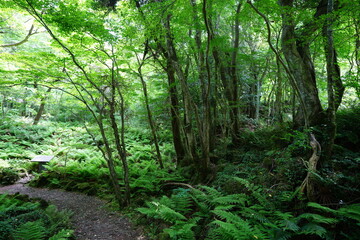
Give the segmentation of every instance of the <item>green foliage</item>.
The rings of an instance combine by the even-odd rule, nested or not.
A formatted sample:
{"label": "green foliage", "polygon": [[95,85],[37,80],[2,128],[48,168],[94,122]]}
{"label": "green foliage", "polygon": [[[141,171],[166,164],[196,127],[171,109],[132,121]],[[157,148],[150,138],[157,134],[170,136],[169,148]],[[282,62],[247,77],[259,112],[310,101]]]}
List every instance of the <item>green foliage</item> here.
{"label": "green foliage", "polygon": [[10,185],[16,182],[19,178],[17,171],[11,168],[1,168],[0,166],[0,185]]}
{"label": "green foliage", "polygon": [[45,208],[37,202],[29,202],[29,199],[21,195],[10,196],[0,195],[0,235],[1,239],[18,240],[38,240],[53,239],[64,240],[72,238],[72,230],[70,230],[71,225],[70,220],[71,213],[67,211],[58,211],[55,206],[51,205]]}
{"label": "green foliage", "polygon": [[[270,238],[283,239],[308,235],[327,237],[337,226],[358,221],[357,206],[345,206],[333,212],[329,210],[319,213],[310,206],[315,212],[304,210],[295,197],[294,189],[300,185],[307,173],[303,163],[310,151],[307,133],[289,127],[291,118],[295,118],[296,95],[282,67],[274,69],[276,58],[269,51],[263,20],[243,1],[228,0],[196,1],[83,1],[22,0],[1,2],[0,43],[20,42],[30,26],[27,18],[39,16],[34,23],[35,29],[40,29],[39,23],[48,24],[55,41],[45,33],[33,34],[27,44],[10,48],[2,48],[0,68],[1,86],[0,159],[10,166],[0,168],[0,184],[12,184],[16,178],[16,166],[30,167],[29,159],[38,154],[48,154],[57,156],[43,173],[37,175],[33,185],[54,187],[104,196],[113,194],[106,163],[96,146],[103,147],[104,143],[89,110],[95,115],[103,111],[102,123],[109,138],[110,146],[114,147],[114,136],[107,118],[109,106],[101,105],[104,101],[99,90],[109,86],[114,78],[122,96],[114,96],[115,117],[118,122],[120,111],[126,115],[126,148],[130,171],[131,194],[135,204],[141,204],[150,198],[168,194],[138,210],[159,223],[159,230],[172,239],[266,239]],[[354,200],[359,193],[359,155],[352,151],[359,151],[359,108],[339,110],[337,118],[338,132],[335,158],[317,174],[320,197],[324,198],[326,190],[333,200]],[[341,77],[357,92],[347,91],[344,97],[349,101],[359,94],[356,44],[357,38],[359,5],[345,0],[334,16],[334,43],[341,70],[349,71]],[[171,183],[185,181],[174,169],[176,156],[173,149],[171,129],[175,124],[169,110],[175,111],[180,120],[180,136],[176,136],[186,149],[194,150],[194,155],[206,156],[207,140],[211,140],[211,165],[217,173],[211,186],[198,186],[192,190],[178,189],[169,196],[167,189]],[[322,27],[329,15],[316,19],[312,17],[319,1],[294,1],[294,8],[282,8],[274,1],[252,1],[268,18],[273,32],[282,32],[281,16],[288,12],[294,17],[298,42],[304,40],[302,35],[310,35],[303,26]],[[310,54],[308,60],[317,83],[313,99],[319,97],[325,107],[327,92],[323,38],[311,38],[310,42],[305,41],[305,52]],[[54,229],[67,224],[54,210],[38,211],[36,205],[18,206],[7,205],[5,213],[17,219],[16,228],[45,218],[43,224],[53,223]],[[160,148],[166,169],[158,169],[151,136],[136,71],[141,63],[148,88],[149,103],[159,136]],[[48,87],[52,88],[41,123],[38,127],[31,124]],[[113,151],[119,181],[124,178],[120,157]],[[237,122],[241,123],[237,141],[233,142],[231,129]],[[190,167],[181,170],[189,177],[202,169]],[[50,227],[54,238],[65,238],[69,231],[57,232]],[[8,222],[2,222],[3,234],[10,234]],[[270,40],[278,48],[281,44],[273,33]],[[93,7],[99,5],[113,7],[113,12]],[[93,136],[88,135],[82,124],[74,121],[84,121]],[[203,138],[208,125],[211,129],[210,139]],[[174,84],[166,85],[172,74],[177,78]],[[54,43],[61,40],[66,54]],[[239,14],[235,14],[236,4],[242,4]],[[135,58],[135,54],[144,57],[144,63]],[[169,106],[175,96],[179,100],[175,105]],[[234,35],[236,29],[241,31],[238,37]],[[255,109],[260,116],[252,116]],[[187,146],[194,139],[194,146]],[[232,102],[234,96],[240,101]],[[207,113],[211,122],[206,119]]]}
{"label": "green foliage", "polygon": [[5,221],[0,221],[0,239],[11,239],[10,237],[13,230],[13,229],[10,223],[9,223]]}
{"label": "green foliage", "polygon": [[360,108],[359,107],[355,107],[351,108],[343,109],[337,112],[337,121],[338,131],[335,142],[345,148],[355,151],[359,151],[360,150],[359,146],[360,140],[360,124],[358,120],[360,119]]}
{"label": "green foliage", "polygon": [[44,239],[45,235],[45,229],[41,221],[36,221],[34,222],[27,222],[20,226],[14,231],[13,235],[15,240],[39,240]]}
{"label": "green foliage", "polygon": [[73,234],[74,231],[73,230],[63,229],[58,232],[58,233],[48,239],[51,240],[66,240],[71,238]]}
{"label": "green foliage", "polygon": [[[298,215],[297,217],[295,213],[279,211],[271,201],[263,196],[266,196],[261,188],[250,183],[243,179],[237,178],[234,180],[244,187],[242,194],[225,194],[213,188],[205,186],[199,186],[198,189],[178,189],[174,191],[170,198],[165,196],[160,199],[145,203],[148,207],[136,209],[141,213],[146,216],[151,226],[163,226],[156,231],[167,235],[169,239],[220,239],[288,239],[292,237],[299,236],[315,235],[323,239],[330,235],[341,235],[345,229],[335,228],[335,226],[342,226],[342,223],[351,223],[352,220],[359,221],[359,208],[358,204],[343,207],[338,210],[334,210],[315,203],[309,203],[309,207],[315,208],[320,211],[319,214],[311,211]],[[330,212],[333,216],[327,216]]]}

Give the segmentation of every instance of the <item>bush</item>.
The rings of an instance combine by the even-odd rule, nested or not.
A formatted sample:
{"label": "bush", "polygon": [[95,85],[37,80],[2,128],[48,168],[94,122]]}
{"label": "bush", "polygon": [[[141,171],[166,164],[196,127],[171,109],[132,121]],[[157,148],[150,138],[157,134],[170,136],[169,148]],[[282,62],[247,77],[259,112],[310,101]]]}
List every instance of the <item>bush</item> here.
{"label": "bush", "polygon": [[19,178],[18,172],[11,168],[0,168],[0,185],[10,185],[16,182]]}

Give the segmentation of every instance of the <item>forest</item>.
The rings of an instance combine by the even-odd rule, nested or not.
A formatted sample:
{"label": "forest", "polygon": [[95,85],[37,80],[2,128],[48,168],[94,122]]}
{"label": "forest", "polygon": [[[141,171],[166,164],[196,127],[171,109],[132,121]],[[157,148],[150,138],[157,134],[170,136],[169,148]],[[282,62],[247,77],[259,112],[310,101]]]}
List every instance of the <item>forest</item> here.
{"label": "forest", "polygon": [[[360,239],[360,1],[339,0],[37,0],[0,0],[0,186],[14,187],[27,177],[26,186],[32,189],[59,189],[86,194],[106,201],[109,211],[121,213],[148,239],[170,240],[203,239],[212,240],[285,239]],[[0,194],[0,239],[19,240],[63,240],[80,239],[70,211],[58,209],[42,200],[19,195]],[[55,156],[43,169],[31,159],[39,155]]]}

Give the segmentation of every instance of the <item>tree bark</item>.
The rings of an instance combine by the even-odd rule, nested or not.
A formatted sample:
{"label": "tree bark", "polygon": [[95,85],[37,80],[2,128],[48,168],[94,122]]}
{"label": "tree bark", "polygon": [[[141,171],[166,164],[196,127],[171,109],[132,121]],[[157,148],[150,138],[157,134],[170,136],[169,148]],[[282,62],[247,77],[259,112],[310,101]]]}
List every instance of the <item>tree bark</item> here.
{"label": "tree bark", "polygon": [[[41,99],[41,103],[38,110],[36,115],[34,119],[33,125],[37,125],[39,122],[44,111],[46,102],[46,97],[48,96],[43,96]],[[45,92],[48,93],[51,91],[51,88],[47,88],[49,89]]]}
{"label": "tree bark", "polygon": [[282,90],[283,92],[282,86],[282,82],[281,65],[278,57],[276,57],[277,72],[276,85],[275,103],[274,108],[274,114],[275,120],[281,123],[283,123],[282,108]]}
{"label": "tree bark", "polygon": [[330,159],[336,135],[336,112],[341,102],[344,91],[344,87],[341,80],[340,69],[337,60],[337,56],[333,40],[333,31],[332,27],[334,19],[332,15],[334,10],[334,0],[327,0],[327,18],[323,28],[323,34],[325,41],[324,46],[325,44],[326,67],[327,71],[327,87],[328,97],[327,120],[325,138],[323,145],[324,159],[325,161]]}
{"label": "tree bark", "polygon": [[236,139],[237,137],[238,139],[239,129],[239,122],[238,118],[239,112],[238,102],[239,98],[238,93],[238,87],[237,64],[237,57],[239,49],[240,39],[240,15],[241,9],[243,2],[244,1],[240,0],[237,5],[236,9],[234,25],[234,34],[233,38],[234,38],[233,48],[234,48],[232,53],[230,69],[232,93],[231,95],[232,99],[232,103],[233,105],[231,109],[233,118],[233,129],[232,129]]}
{"label": "tree bark", "polygon": [[181,122],[179,116],[180,116],[179,107],[179,101],[177,91],[176,81],[175,76],[175,72],[173,68],[171,63],[169,62],[167,65],[167,70],[166,72],[168,77],[168,81],[170,100],[170,109],[171,119],[172,133],[174,146],[177,157],[177,162],[180,166],[183,161],[185,156],[185,152],[184,145],[182,141],[181,132]]}
{"label": "tree bark", "polygon": [[[160,151],[157,134],[156,131],[155,124],[153,120],[151,109],[150,110],[148,95],[147,86],[143,76],[142,71],[143,62],[140,62],[140,60],[137,55],[138,65],[139,63],[138,71],[138,75],[142,84],[143,91],[146,109],[147,111],[148,121],[150,126],[153,139],[156,151],[157,159],[159,164],[161,168],[164,168]],[[144,58],[146,55],[144,50],[144,52]]]}
{"label": "tree bark", "polygon": [[191,97],[186,81],[185,75],[179,63],[179,62],[174,44],[170,26],[171,15],[168,15],[164,22],[164,26],[166,30],[166,46],[168,57],[167,61],[169,61],[180,82],[181,90],[183,94],[184,110],[184,125],[185,137],[186,141],[184,143],[184,156],[183,161],[180,165],[186,166],[192,163],[197,160],[195,156],[195,140],[193,130],[192,117],[194,113],[192,106]]}
{"label": "tree bark", "polygon": [[[282,13],[283,26],[282,29],[283,29],[281,41],[282,45],[282,49],[290,71],[294,79],[298,89],[299,97],[304,105],[300,112],[299,110],[295,117],[295,123],[298,125],[304,125],[313,126],[319,124],[320,122],[323,110],[319,99],[314,68],[310,55],[309,42],[301,40],[310,37],[303,35],[298,37],[295,32],[295,24],[293,16],[289,13]],[[283,7],[293,8],[293,0],[279,0],[279,4]],[[309,34],[308,30],[302,34]]]}

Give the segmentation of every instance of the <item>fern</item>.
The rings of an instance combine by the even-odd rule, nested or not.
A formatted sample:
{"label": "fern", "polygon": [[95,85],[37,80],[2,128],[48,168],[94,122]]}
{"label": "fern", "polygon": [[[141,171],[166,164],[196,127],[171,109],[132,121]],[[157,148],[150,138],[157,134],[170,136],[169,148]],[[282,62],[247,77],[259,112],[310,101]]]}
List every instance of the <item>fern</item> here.
{"label": "fern", "polygon": [[[150,217],[151,217],[165,221],[165,222],[174,223],[179,220],[186,220],[186,217],[180,213],[163,204],[159,202],[154,202],[149,203],[148,206],[150,208],[138,208],[137,211],[138,211]],[[163,197],[163,199],[167,198],[168,197]]]}
{"label": "fern", "polygon": [[326,213],[331,213],[335,214],[336,212],[336,210],[331,209],[327,207],[321,205],[317,203],[311,202],[310,203],[309,201],[308,206],[316,209]]}
{"label": "fern", "polygon": [[[218,226],[217,228],[213,230],[216,234],[213,233],[211,234],[221,238],[219,239],[235,239],[239,240],[248,239],[269,239],[262,233],[255,228],[254,228],[244,220],[240,221],[239,222],[238,220],[236,224],[230,222],[226,222],[218,220],[216,220],[212,223]],[[214,239],[213,237],[209,239]]]}
{"label": "fern", "polygon": [[53,236],[48,239],[51,240],[65,240],[70,239],[73,235],[74,230],[73,232],[73,230],[63,229]]}
{"label": "fern", "polygon": [[197,225],[197,221],[201,218],[193,218],[188,221],[184,222],[185,221],[180,221],[176,222],[176,224],[169,228],[165,229],[164,228],[164,232],[168,234],[171,239],[187,240],[191,240],[195,239],[195,235],[193,231],[191,230]]}
{"label": "fern", "polygon": [[334,218],[330,218],[322,216],[318,214],[310,213],[304,213],[299,216],[298,219],[307,219],[309,222],[321,224],[321,223],[326,224],[334,224],[339,222],[340,221]]}
{"label": "fern", "polygon": [[33,222],[28,222],[24,224],[17,228],[13,235],[14,239],[17,240],[40,240],[44,239],[45,235],[45,231],[46,232],[42,222],[40,221],[37,221]]}
{"label": "fern", "polygon": [[72,212],[68,210],[58,211],[57,207],[53,205],[49,205],[45,210],[45,213],[47,216],[50,223],[50,227],[48,228],[48,232],[51,234],[53,234],[60,229],[69,227],[71,225],[70,222],[70,217],[71,217],[73,213]]}
{"label": "fern", "polygon": [[360,204],[353,204],[351,205],[345,206],[339,209],[338,212],[339,215],[342,216],[355,220],[360,227]]}
{"label": "fern", "polygon": [[5,193],[4,195],[0,195],[0,212],[3,212],[9,210],[7,209],[11,209],[17,205],[18,205],[18,201],[15,201],[6,197],[8,196]]}
{"label": "fern", "polygon": [[255,200],[259,202],[262,206],[265,206],[270,207],[270,203],[264,196],[261,189],[257,186],[244,179],[236,177],[232,178],[239,183],[244,185],[247,189],[247,190],[251,192],[251,196],[255,198]]}
{"label": "fern", "polygon": [[172,195],[171,200],[169,207],[171,207],[175,209],[182,214],[185,215],[189,214],[192,210],[193,201],[191,197],[189,191],[191,190],[187,189],[177,189],[175,194]]}
{"label": "fern", "polygon": [[307,223],[309,224],[305,224],[302,228],[301,226],[301,233],[304,234],[316,235],[323,238],[326,235],[327,231],[325,228],[317,224],[313,223]]}
{"label": "fern", "polygon": [[214,199],[211,201],[214,203],[222,205],[231,204],[239,204],[243,206],[245,206],[246,200],[247,202],[246,195],[242,194],[233,194],[231,195],[221,196]]}
{"label": "fern", "polygon": [[[360,217],[359,204],[344,206],[338,210],[334,210],[320,205],[316,203],[309,203],[308,206],[320,213],[306,212],[296,217],[294,213],[278,211],[271,202],[267,200],[261,188],[250,183],[244,179],[236,178],[236,181],[242,184],[246,189],[246,194],[225,194],[214,188],[207,186],[200,186],[196,189],[176,189],[171,197],[164,197],[157,201],[147,202],[147,208],[139,208],[138,211],[146,215],[149,219],[155,219],[164,223],[167,228],[161,230],[172,239],[229,239],[272,239],[285,240],[300,236],[306,238],[306,235],[311,235],[326,238],[331,235],[336,236],[332,233],[337,225],[346,221],[354,226],[351,221],[355,220],[358,224]],[[356,232],[350,236],[356,235]]]}
{"label": "fern", "polygon": [[341,218],[348,218],[354,220],[360,225],[360,204],[356,204],[348,205],[344,206],[337,210],[331,209],[327,207],[321,205],[317,203],[310,202],[309,204],[308,202],[308,206],[325,213],[340,217]]}
{"label": "fern", "polygon": [[[219,210],[216,210],[212,211],[215,215],[223,220],[224,221],[215,220],[213,223],[219,226],[221,228],[217,231],[225,231],[236,239],[238,238],[236,236],[248,237],[250,239],[254,238],[255,239],[266,239],[264,234],[258,229],[252,225],[251,226],[251,222],[246,221],[237,215],[233,213],[225,211]],[[234,227],[228,227],[230,223]],[[241,235],[239,235],[239,230],[241,233]]]}

